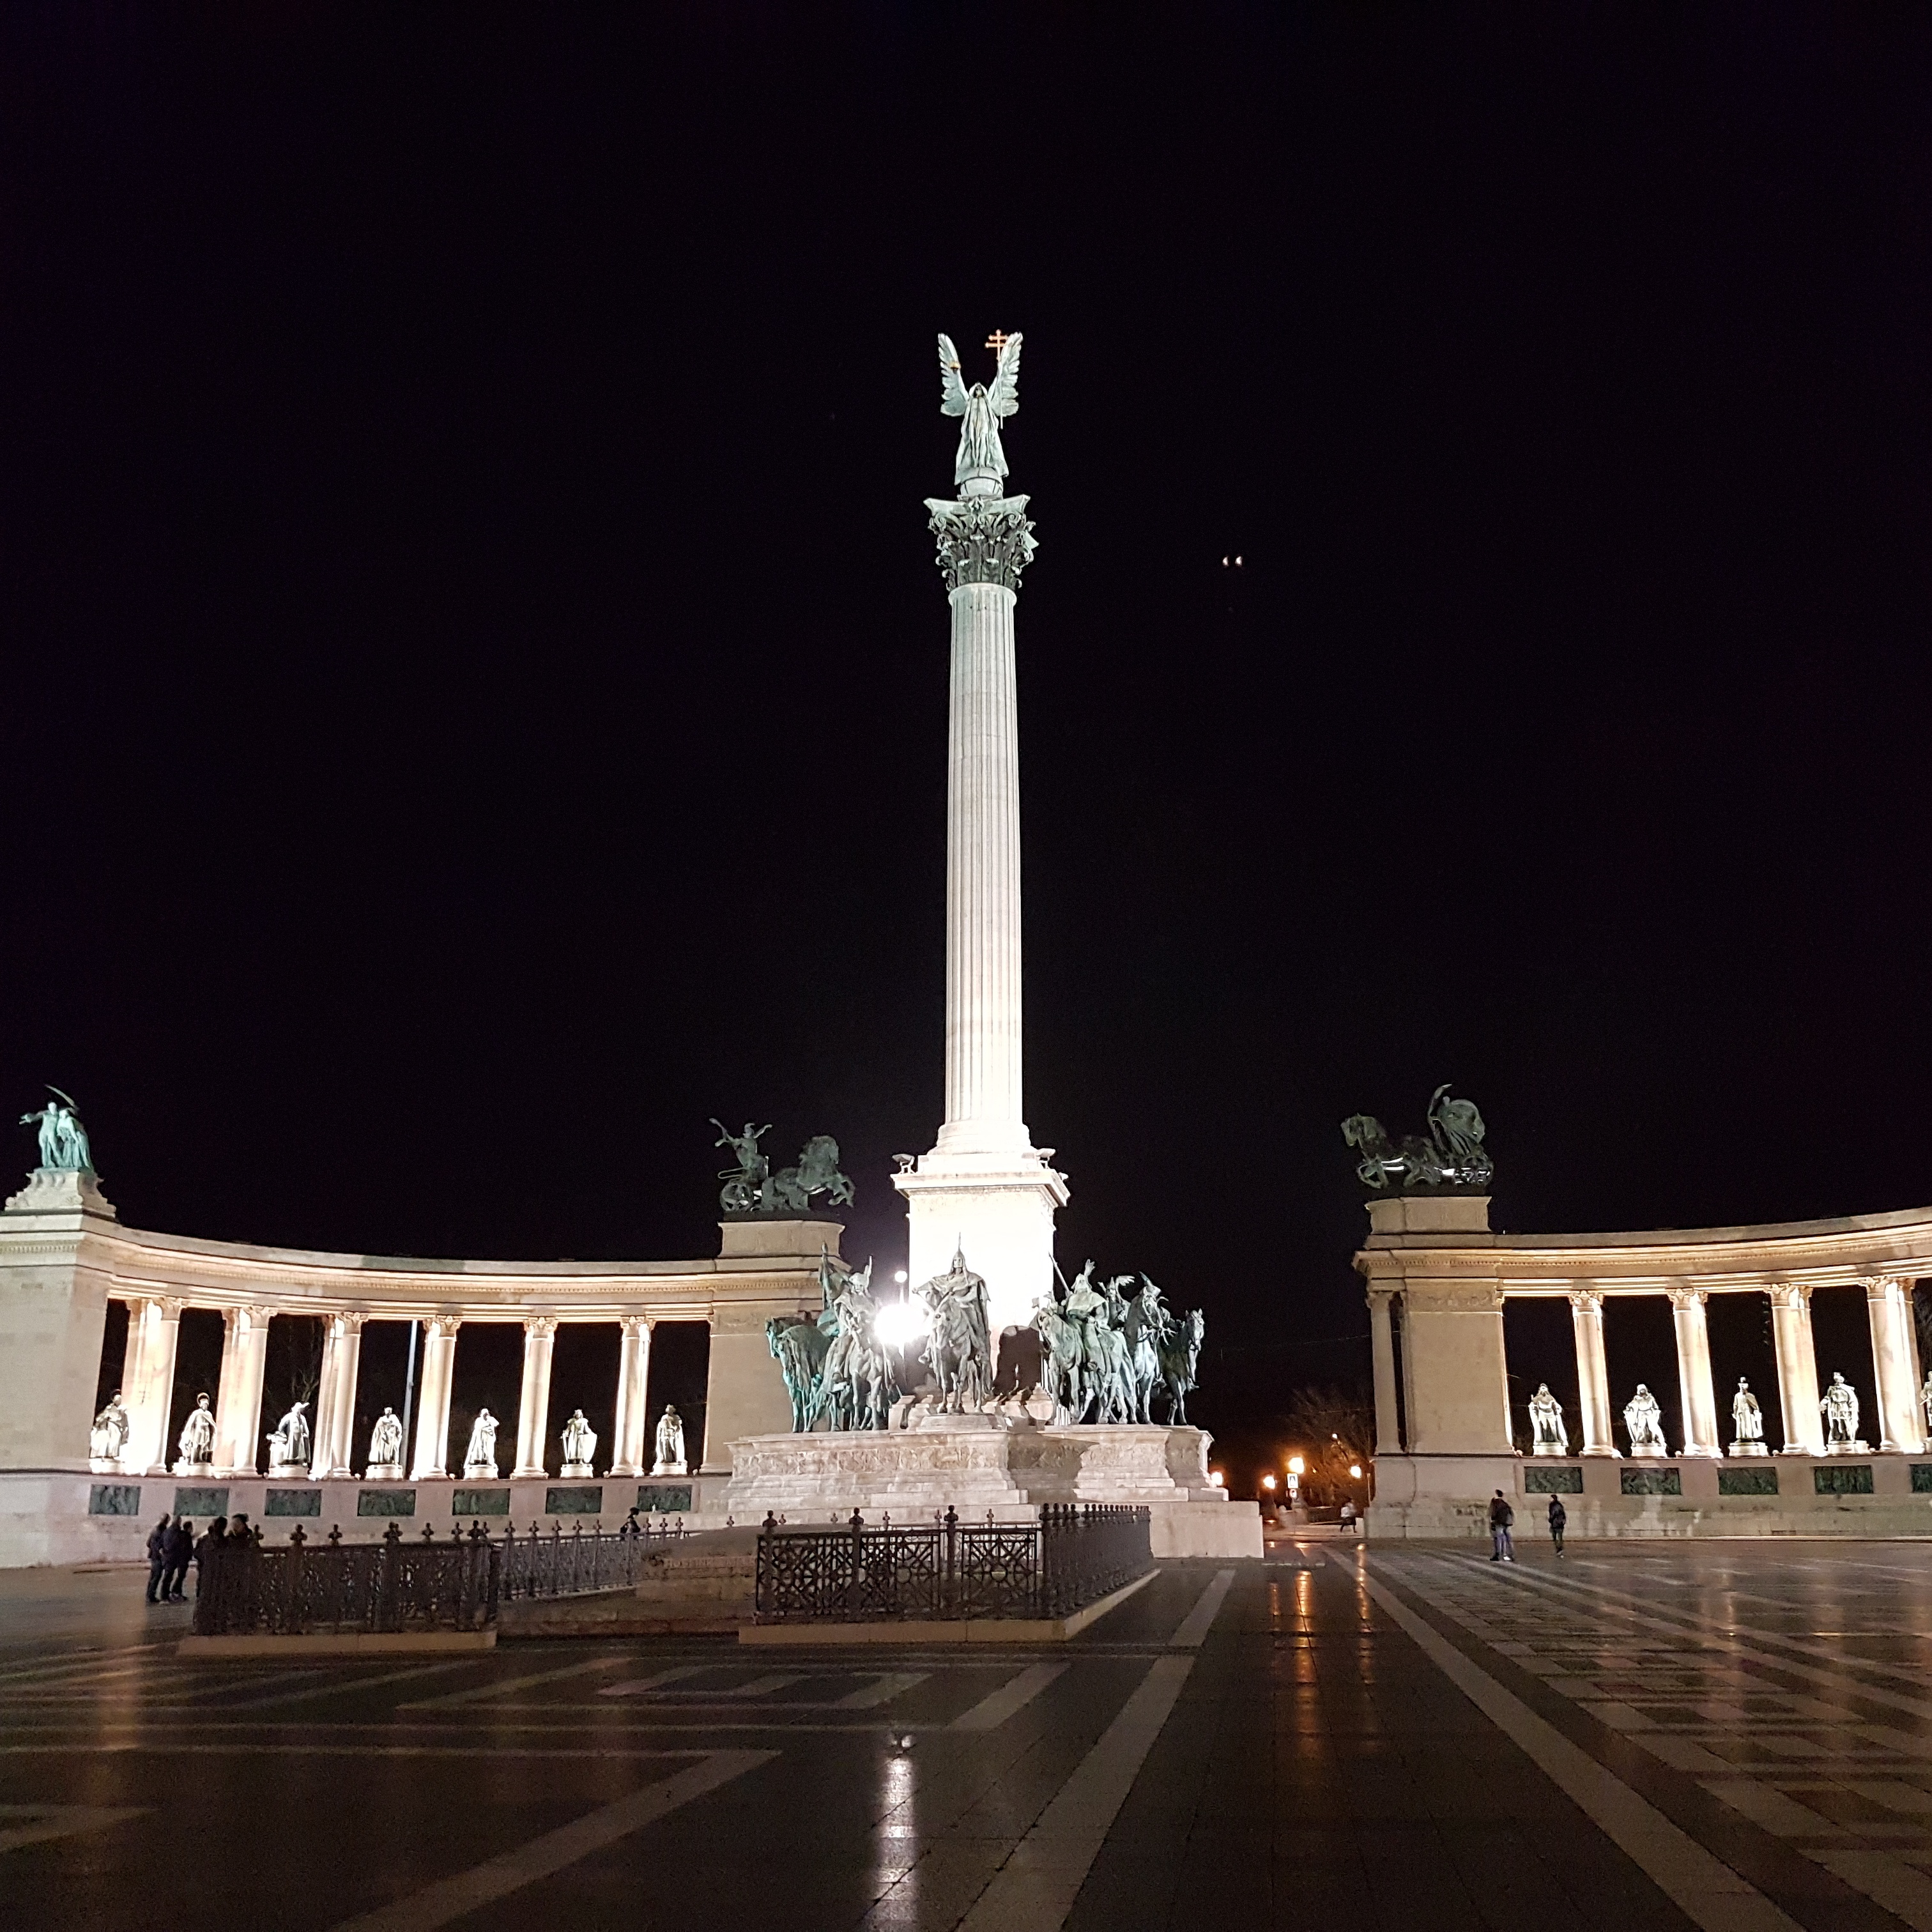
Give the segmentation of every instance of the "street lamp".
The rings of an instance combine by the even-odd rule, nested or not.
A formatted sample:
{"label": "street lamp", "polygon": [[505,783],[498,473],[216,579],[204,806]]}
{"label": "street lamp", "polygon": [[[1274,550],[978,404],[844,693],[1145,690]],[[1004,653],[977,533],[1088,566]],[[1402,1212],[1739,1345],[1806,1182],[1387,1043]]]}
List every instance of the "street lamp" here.
{"label": "street lamp", "polygon": [[1352,1479],[1360,1480],[1363,1474],[1361,1466],[1358,1463],[1351,1463],[1349,1468],[1349,1474]]}
{"label": "street lamp", "polygon": [[1270,1492],[1274,1491],[1276,1486],[1275,1477],[1271,1474],[1263,1475],[1262,1480],[1262,1487]]}

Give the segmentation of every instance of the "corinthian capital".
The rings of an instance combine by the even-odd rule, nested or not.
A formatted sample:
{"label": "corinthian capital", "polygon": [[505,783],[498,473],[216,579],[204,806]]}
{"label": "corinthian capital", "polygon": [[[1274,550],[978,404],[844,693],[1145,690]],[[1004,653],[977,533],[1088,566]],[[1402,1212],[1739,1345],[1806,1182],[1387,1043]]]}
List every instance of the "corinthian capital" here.
{"label": "corinthian capital", "polygon": [[523,1324],[526,1338],[545,1338],[554,1336],[558,1324],[557,1317],[550,1316],[526,1316]]}
{"label": "corinthian capital", "polygon": [[931,527],[937,539],[938,560],[950,592],[968,584],[986,583],[1017,591],[1021,573],[1036,548],[1033,524],[1024,514],[1028,497],[927,500]]}

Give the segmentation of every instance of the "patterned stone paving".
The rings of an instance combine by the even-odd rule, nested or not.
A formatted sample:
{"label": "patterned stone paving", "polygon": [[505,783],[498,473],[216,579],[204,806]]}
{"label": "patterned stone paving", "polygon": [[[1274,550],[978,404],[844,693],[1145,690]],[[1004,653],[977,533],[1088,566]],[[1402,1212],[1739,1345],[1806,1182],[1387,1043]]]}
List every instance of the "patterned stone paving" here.
{"label": "patterned stone paving", "polygon": [[1541,1549],[1510,1567],[1464,1553],[1376,1553],[1370,1564],[1460,1630],[1637,1747],[1907,1924],[1932,1932],[1932,1553],[1908,1545],[1856,1546],[1820,1555],[1818,1544],[1760,1544],[1602,1554],[1574,1544],[1559,1564]]}

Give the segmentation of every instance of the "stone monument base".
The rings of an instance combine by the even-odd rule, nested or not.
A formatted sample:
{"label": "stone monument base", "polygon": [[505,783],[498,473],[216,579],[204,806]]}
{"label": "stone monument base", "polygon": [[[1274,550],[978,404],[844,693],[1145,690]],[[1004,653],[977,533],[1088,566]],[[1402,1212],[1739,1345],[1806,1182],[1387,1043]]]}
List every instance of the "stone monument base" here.
{"label": "stone monument base", "polygon": [[1730,1447],[1728,1454],[1733,1457],[1754,1456],[1766,1456],[1769,1452],[1762,1439],[1734,1442]]}
{"label": "stone monument base", "polygon": [[689,1473],[688,1462],[682,1460],[674,1462],[657,1462],[653,1463],[650,1473],[652,1477],[674,1476],[684,1476]]}
{"label": "stone monument base", "polygon": [[383,1480],[399,1480],[403,1478],[404,1471],[401,1462],[370,1464],[368,1466],[364,1480],[370,1481]]}
{"label": "stone monument base", "polygon": [[734,1442],[728,1508],[740,1522],[758,1522],[769,1512],[795,1522],[888,1514],[905,1520],[928,1518],[950,1508],[980,1520],[1030,1521],[1044,1504],[1094,1502],[1145,1504],[1150,1510],[1153,1553],[1157,1557],[1261,1556],[1261,1519],[1256,1504],[1232,1502],[1207,1478],[1208,1435],[1198,1429],[1152,1425],[1042,1426],[1012,1415],[928,1415],[910,1430],[814,1432],[746,1437]]}
{"label": "stone monument base", "polygon": [[566,1462],[561,1465],[560,1474],[562,1478],[589,1478],[593,1476],[594,1470],[592,1464],[584,1462]]}
{"label": "stone monument base", "polygon": [[487,1462],[465,1463],[463,1477],[466,1481],[485,1480],[494,1481],[499,1480],[498,1465],[493,1460]]}
{"label": "stone monument base", "polygon": [[1849,1442],[1828,1442],[1826,1450],[1827,1455],[1865,1455],[1870,1453],[1867,1442],[1862,1438]]}
{"label": "stone monument base", "polygon": [[212,1477],[214,1472],[213,1462],[190,1462],[184,1459],[178,1459],[172,1466],[172,1473],[178,1478],[205,1480]]}

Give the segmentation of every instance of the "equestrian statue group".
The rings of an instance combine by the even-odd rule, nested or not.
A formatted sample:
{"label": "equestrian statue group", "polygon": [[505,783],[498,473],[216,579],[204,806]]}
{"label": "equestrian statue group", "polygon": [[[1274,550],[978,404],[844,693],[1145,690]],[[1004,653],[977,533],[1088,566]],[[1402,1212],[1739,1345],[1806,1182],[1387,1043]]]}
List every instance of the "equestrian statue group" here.
{"label": "equestrian statue group", "polygon": [[1050,1292],[1037,1304],[1032,1326],[1004,1330],[996,1357],[988,1320],[986,1282],[956,1251],[951,1268],[882,1310],[872,1290],[872,1264],[854,1270],[825,1253],[818,1269],[822,1308],[817,1314],[772,1318],[767,1324],[768,1346],[787,1383],[795,1431],[906,1427],[920,1414],[962,1414],[1014,1410],[1030,1416],[1035,1397],[1050,1402],[1052,1423],[1154,1424],[1159,1405],[1168,1424],[1186,1425],[1186,1394],[1193,1386],[1205,1322],[1202,1312],[1171,1312],[1148,1276],[1119,1276],[1095,1286],[1090,1261],[1059,1299]]}

